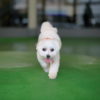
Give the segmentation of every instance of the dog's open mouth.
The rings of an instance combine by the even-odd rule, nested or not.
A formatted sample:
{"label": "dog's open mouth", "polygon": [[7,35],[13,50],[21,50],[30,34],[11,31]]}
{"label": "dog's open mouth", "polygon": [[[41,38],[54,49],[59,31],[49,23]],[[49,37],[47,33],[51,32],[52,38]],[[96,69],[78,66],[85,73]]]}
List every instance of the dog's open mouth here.
{"label": "dog's open mouth", "polygon": [[43,60],[47,63],[53,63],[54,61],[55,60],[48,58],[46,58]]}

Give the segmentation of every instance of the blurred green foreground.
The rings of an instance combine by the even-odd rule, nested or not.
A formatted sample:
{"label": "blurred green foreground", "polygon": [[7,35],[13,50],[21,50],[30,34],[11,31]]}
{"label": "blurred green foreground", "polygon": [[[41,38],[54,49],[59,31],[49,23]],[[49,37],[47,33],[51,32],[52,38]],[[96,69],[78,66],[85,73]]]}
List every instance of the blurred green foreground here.
{"label": "blurred green foreground", "polygon": [[76,38],[70,38],[62,39],[63,43],[62,49],[61,52],[61,65],[57,79],[53,80],[49,80],[47,73],[43,72],[43,71],[38,62],[36,58],[36,52],[35,47],[37,38],[29,38],[31,39],[25,38],[6,39],[8,38],[5,39],[0,39],[0,100],[100,100],[100,39],[79,38],[75,39]]}

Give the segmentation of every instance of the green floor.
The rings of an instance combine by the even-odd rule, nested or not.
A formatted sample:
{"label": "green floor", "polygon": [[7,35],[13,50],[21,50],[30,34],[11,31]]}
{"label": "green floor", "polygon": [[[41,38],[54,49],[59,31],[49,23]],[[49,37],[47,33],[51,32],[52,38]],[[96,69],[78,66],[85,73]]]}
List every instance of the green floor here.
{"label": "green floor", "polygon": [[63,45],[61,53],[61,65],[60,70],[58,76],[56,80],[50,80],[47,75],[47,73],[44,73],[42,69],[38,63],[36,58],[35,49],[36,39],[0,39],[0,100],[100,100],[100,39],[71,39],[67,38],[69,39],[62,39],[63,41]]}

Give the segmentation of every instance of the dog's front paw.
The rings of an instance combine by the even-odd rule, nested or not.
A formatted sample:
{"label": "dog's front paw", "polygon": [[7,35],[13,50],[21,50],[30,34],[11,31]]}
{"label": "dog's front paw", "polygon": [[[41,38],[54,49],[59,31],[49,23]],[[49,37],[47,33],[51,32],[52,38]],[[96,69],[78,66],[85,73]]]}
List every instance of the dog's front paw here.
{"label": "dog's front paw", "polygon": [[57,75],[57,73],[49,73],[49,75],[48,75],[50,79],[56,79]]}

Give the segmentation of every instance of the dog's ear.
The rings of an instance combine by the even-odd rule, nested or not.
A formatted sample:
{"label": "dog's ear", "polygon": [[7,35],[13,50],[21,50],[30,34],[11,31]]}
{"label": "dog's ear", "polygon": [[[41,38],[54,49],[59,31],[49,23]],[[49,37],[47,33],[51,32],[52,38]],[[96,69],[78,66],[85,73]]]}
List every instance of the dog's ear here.
{"label": "dog's ear", "polygon": [[58,41],[54,41],[56,47],[58,51],[61,49],[61,43]]}
{"label": "dog's ear", "polygon": [[39,43],[37,43],[36,46],[36,50],[38,50],[38,47]]}
{"label": "dog's ear", "polygon": [[53,28],[55,33],[59,32],[58,31],[58,29],[57,28]]}
{"label": "dog's ear", "polygon": [[39,49],[41,46],[41,42],[38,42],[36,45],[36,50],[40,50]]}

